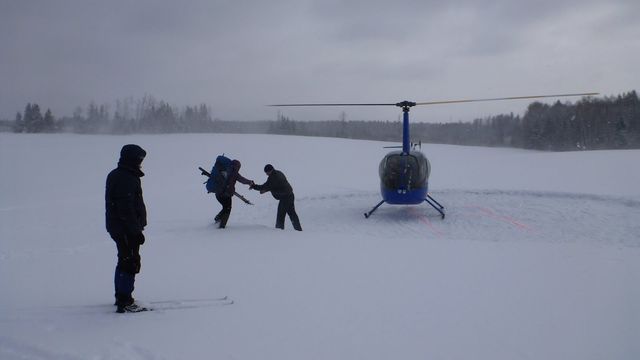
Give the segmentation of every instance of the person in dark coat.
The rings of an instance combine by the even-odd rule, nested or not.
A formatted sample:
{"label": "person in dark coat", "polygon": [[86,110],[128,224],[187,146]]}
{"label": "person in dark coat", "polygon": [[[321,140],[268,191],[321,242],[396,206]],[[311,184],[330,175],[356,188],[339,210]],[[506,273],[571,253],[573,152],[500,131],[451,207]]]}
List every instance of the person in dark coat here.
{"label": "person in dark coat", "polygon": [[143,233],[144,228],[147,224],[147,214],[142,192],[141,182],[140,178],[145,175],[141,170],[141,164],[147,153],[139,145],[129,144],[122,147],[117,167],[108,174],[106,181],[105,201],[106,209],[106,230],[117,246],[117,262],[114,279],[117,312],[137,312],[145,309],[135,304],[132,295],[134,289],[135,277],[141,270],[141,260],[139,251],[140,245],[144,244],[145,240]]}
{"label": "person in dark coat", "polygon": [[222,206],[222,210],[218,213],[214,219],[215,223],[219,223],[219,228],[225,228],[231,212],[232,206],[232,201],[235,191],[235,184],[238,180],[241,184],[249,185],[254,182],[242,176],[239,172],[241,165],[239,161],[234,159],[232,162],[232,168],[231,173],[227,175],[227,182],[224,191],[216,194],[216,199]]}
{"label": "person in dark coat", "polygon": [[250,188],[258,191],[262,194],[269,191],[275,199],[279,201],[276,222],[275,228],[284,229],[285,215],[288,215],[292,223],[295,230],[302,231],[302,229],[294,204],[295,197],[291,186],[282,172],[275,169],[271,164],[268,164],[263,168],[268,177],[266,182],[261,185],[252,184]]}

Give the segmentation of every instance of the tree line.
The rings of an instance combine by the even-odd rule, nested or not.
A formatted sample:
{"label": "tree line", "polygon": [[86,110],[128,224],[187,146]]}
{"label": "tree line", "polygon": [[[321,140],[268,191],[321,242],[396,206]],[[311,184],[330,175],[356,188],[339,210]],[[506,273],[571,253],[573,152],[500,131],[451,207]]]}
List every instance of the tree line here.
{"label": "tree line", "polygon": [[159,101],[152,97],[146,96],[136,101],[131,98],[116,101],[115,111],[111,112],[111,106],[106,104],[98,105],[92,101],[85,109],[77,107],[71,116],[65,116],[57,119],[53,117],[49,108],[43,117],[38,104],[27,104],[23,113],[17,112],[13,127],[14,132],[23,133],[66,132],[84,134],[120,134],[143,133],[215,132],[208,106],[203,104],[198,106],[188,106],[180,110],[163,101]]}
{"label": "tree line", "polygon": [[[502,114],[475,120],[471,122],[439,123],[411,123],[412,141],[417,142],[485,146],[498,146],[557,151],[640,148],[640,101],[635,90],[620,95],[600,98],[584,98],[574,103],[558,101],[552,105],[534,102],[529,105],[524,115]],[[84,109],[78,106],[71,117],[55,118],[48,108],[43,115],[38,104],[28,103],[23,113],[17,113],[13,126],[13,132],[39,133],[46,132],[67,132],[88,134],[173,133],[260,133],[347,138],[401,142],[402,126],[401,121],[382,121],[346,120],[346,114],[342,113],[339,120],[313,121],[297,121],[279,113],[275,121],[226,121],[212,118],[210,109],[205,105],[189,106],[179,109],[163,101],[159,101],[148,95],[139,100],[127,99],[117,101],[113,113],[109,105],[90,104]]]}

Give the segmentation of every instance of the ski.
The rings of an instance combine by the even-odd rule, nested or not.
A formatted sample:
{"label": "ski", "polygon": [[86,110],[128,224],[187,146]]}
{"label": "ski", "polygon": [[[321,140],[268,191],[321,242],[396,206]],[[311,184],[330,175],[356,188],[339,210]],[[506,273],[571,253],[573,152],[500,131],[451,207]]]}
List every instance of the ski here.
{"label": "ski", "polygon": [[234,192],[234,195],[240,199],[244,202],[249,205],[255,205],[252,203],[242,195],[238,194],[240,193]]}
{"label": "ski", "polygon": [[169,300],[149,301],[146,303],[150,304],[166,304],[189,303],[193,303],[216,302],[229,300],[229,296],[223,296],[221,297],[204,298],[194,299],[181,299]]}
{"label": "ski", "polygon": [[146,303],[149,311],[179,310],[180,309],[192,309],[210,307],[226,306],[234,304],[234,300],[230,299],[227,295],[226,297],[198,299],[180,299],[174,300],[152,301]]}

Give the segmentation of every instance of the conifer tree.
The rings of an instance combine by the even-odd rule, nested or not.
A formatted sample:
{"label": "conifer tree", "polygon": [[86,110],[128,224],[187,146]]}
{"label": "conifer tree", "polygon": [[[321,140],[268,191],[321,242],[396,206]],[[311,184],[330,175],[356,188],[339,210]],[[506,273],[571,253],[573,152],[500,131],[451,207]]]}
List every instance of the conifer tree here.
{"label": "conifer tree", "polygon": [[20,112],[16,113],[16,115],[13,130],[16,133],[21,133],[25,131],[25,125],[23,120],[22,115]]}
{"label": "conifer tree", "polygon": [[47,109],[44,116],[43,121],[43,127],[42,131],[47,132],[53,132],[55,129],[55,122],[54,118],[50,109]]}

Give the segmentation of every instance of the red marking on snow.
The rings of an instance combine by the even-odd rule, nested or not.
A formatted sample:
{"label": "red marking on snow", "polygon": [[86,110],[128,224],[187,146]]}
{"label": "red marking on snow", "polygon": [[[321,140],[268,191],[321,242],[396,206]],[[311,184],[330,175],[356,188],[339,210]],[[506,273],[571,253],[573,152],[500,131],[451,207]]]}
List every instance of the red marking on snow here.
{"label": "red marking on snow", "polygon": [[484,214],[492,218],[503,221],[507,222],[521,229],[526,230],[532,230],[531,227],[518,221],[511,217],[497,214],[491,209],[485,207],[479,206],[466,206],[466,208],[476,209],[481,211]]}
{"label": "red marking on snow", "polygon": [[444,234],[443,232],[438,229],[433,224],[426,215],[421,214],[416,211],[416,210],[412,209],[413,214],[417,217],[419,221],[420,221],[428,227],[437,237],[441,238]]}

